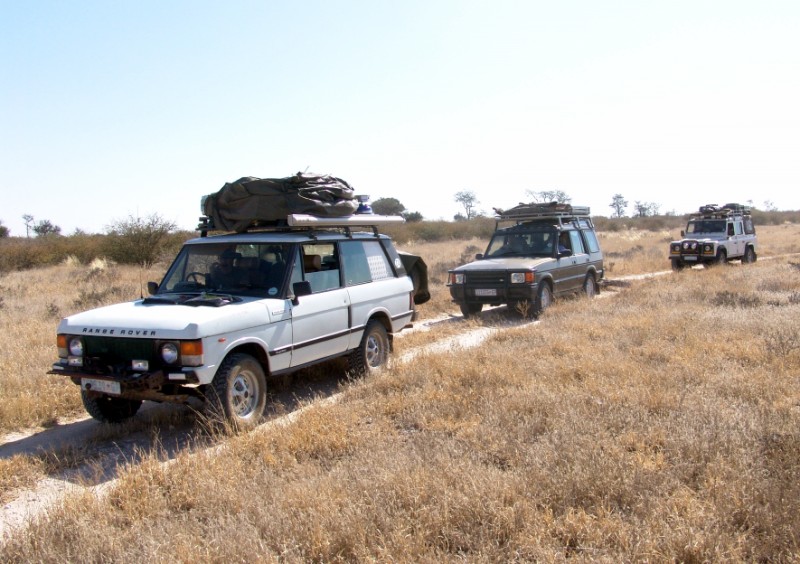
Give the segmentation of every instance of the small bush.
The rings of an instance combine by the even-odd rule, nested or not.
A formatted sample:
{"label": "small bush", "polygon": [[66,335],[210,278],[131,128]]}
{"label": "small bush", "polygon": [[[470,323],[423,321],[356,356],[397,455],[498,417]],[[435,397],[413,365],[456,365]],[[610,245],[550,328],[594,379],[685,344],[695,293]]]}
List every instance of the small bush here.
{"label": "small bush", "polygon": [[162,251],[170,233],[176,229],[176,223],[165,220],[158,214],[153,214],[144,218],[130,216],[125,219],[116,221],[108,227],[108,236],[105,242],[106,255],[121,264],[138,264],[148,268],[159,260]]}

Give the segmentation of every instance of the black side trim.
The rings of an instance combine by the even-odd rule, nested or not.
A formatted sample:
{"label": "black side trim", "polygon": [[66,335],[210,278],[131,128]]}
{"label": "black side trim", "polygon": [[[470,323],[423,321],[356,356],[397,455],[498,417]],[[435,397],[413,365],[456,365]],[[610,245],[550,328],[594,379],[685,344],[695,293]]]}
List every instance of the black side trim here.
{"label": "black side trim", "polygon": [[320,363],[328,361],[348,355],[351,351],[347,349],[347,351],[312,361],[302,364],[303,365],[292,366],[284,369],[273,371],[269,374],[272,376],[275,376],[296,371],[307,367],[316,365]]}

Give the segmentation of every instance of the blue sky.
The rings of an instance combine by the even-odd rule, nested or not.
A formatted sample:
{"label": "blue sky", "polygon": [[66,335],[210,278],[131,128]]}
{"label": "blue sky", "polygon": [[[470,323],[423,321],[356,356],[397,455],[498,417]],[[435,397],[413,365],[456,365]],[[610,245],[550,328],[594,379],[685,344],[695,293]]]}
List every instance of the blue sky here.
{"label": "blue sky", "polygon": [[475,193],[484,212],[529,200],[525,191],[562,190],[597,215],[608,215],[614,194],[683,214],[705,203],[746,202],[800,210],[800,1],[572,1],[556,2],[493,0],[315,1],[60,1],[0,0],[0,187],[4,195],[0,219],[13,235],[24,235],[23,213],[61,226],[64,233],[101,231],[114,220],[157,213],[189,230],[197,224],[200,197],[241,176],[284,177],[303,170],[340,176],[372,198],[393,197],[430,219],[450,219],[461,210],[453,195],[466,189]]}

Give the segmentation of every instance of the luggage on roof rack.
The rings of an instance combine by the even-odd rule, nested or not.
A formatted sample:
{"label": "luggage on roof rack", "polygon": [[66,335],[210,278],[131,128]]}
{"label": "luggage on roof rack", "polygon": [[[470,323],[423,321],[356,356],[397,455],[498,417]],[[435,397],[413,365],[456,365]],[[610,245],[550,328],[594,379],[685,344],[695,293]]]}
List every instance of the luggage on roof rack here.
{"label": "luggage on roof rack", "polygon": [[732,214],[743,214],[747,215],[751,213],[751,207],[736,203],[728,203],[721,206],[714,204],[708,204],[699,207],[699,211],[695,215],[710,216],[726,216]]}
{"label": "luggage on roof rack", "polygon": [[299,173],[285,178],[267,178],[244,177],[224,185],[218,192],[205,196],[201,201],[202,211],[207,219],[201,218],[201,228],[241,232],[256,226],[285,224],[287,216],[294,214],[307,214],[327,218],[346,217],[354,214],[360,205],[352,187],[342,179],[326,175]]}
{"label": "luggage on roof rack", "polygon": [[750,208],[751,207],[736,203],[728,203],[723,206],[723,209],[727,209],[734,213],[738,213],[749,214],[750,212]]}
{"label": "luggage on roof rack", "polygon": [[589,206],[573,206],[569,204],[554,202],[549,203],[521,203],[514,207],[507,210],[494,209],[497,220],[520,220],[547,218],[565,218],[581,216],[583,217],[591,215]]}

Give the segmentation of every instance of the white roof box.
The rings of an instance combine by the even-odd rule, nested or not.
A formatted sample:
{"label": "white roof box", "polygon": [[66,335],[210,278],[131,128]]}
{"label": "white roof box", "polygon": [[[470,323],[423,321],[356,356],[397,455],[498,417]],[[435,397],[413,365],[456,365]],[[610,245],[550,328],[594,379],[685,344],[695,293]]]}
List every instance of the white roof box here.
{"label": "white roof box", "polygon": [[287,216],[287,224],[291,227],[347,227],[354,226],[369,227],[377,225],[404,223],[405,219],[401,216],[392,216],[369,214],[355,214],[350,216],[340,217],[321,217],[308,214],[291,214]]}

